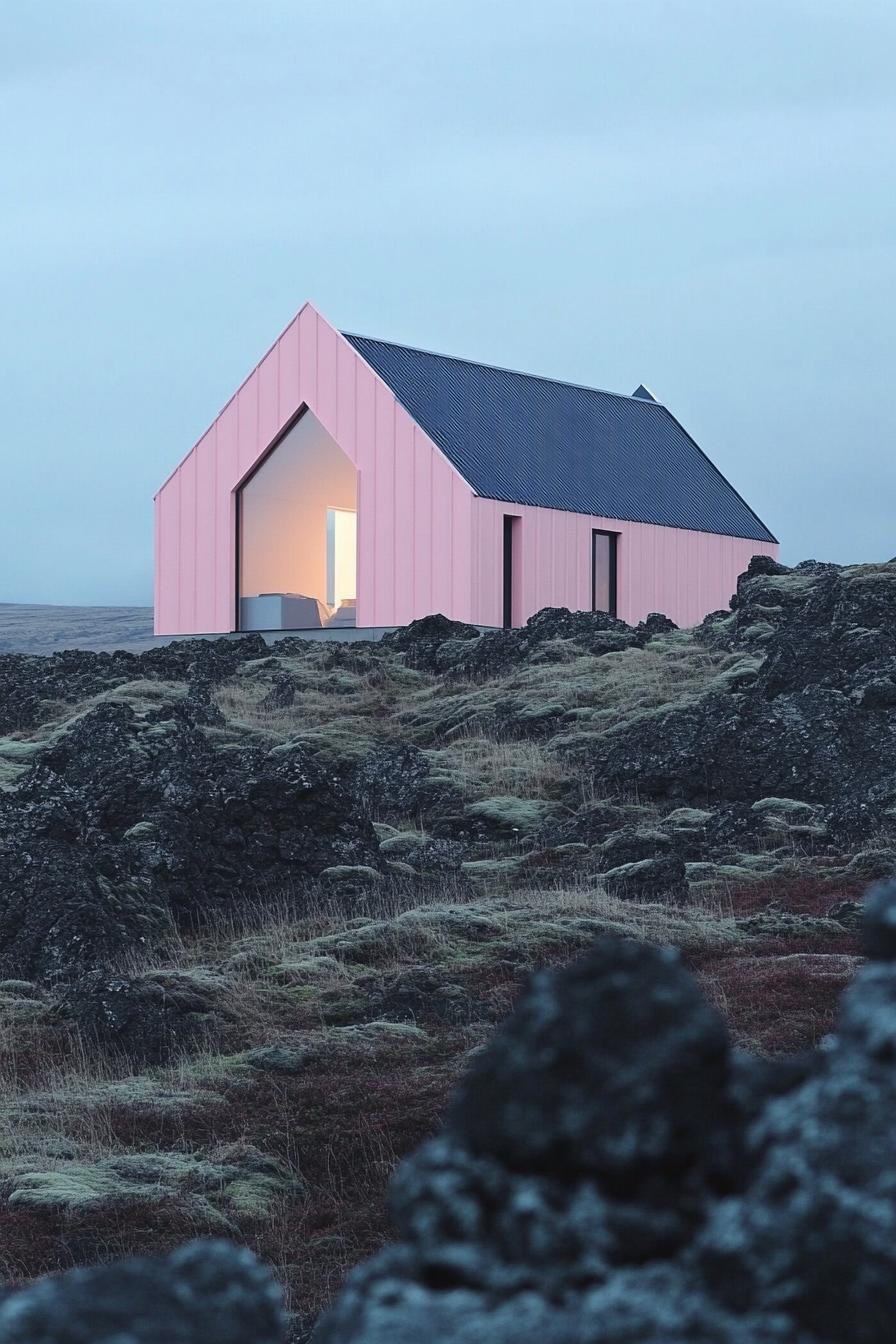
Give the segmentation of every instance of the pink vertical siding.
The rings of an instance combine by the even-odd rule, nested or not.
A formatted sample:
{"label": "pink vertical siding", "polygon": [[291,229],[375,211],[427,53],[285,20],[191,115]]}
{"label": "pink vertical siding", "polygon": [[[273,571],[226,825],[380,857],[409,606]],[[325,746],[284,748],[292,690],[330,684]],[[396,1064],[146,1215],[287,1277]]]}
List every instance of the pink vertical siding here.
{"label": "pink vertical siding", "polygon": [[436,609],[458,619],[471,619],[472,490],[355,350],[311,306],[306,304],[156,496],[156,572],[155,627],[157,634],[214,633],[235,628],[235,495],[240,484],[303,406],[313,412],[358,469],[358,575],[357,618],[360,625],[395,625]]}
{"label": "pink vertical siding", "polygon": [[185,461],[180,473],[179,543],[180,569],[179,606],[179,621],[189,630],[196,630],[196,598],[197,574],[196,523],[197,503],[196,478],[197,450],[194,450]]}
{"label": "pink vertical siding", "polygon": [[[433,557],[433,533],[428,510],[428,502],[432,496],[432,479],[433,465],[431,456],[415,448],[414,494],[412,516],[414,532],[414,548],[415,562],[413,578],[414,588],[414,610],[417,614],[425,609],[434,610],[432,593]],[[412,431],[415,439],[424,439],[421,431],[415,427]]]}
{"label": "pink vertical siding", "polygon": [[[198,599],[198,576],[210,574],[217,577],[215,511],[206,507],[204,501],[215,499],[216,483],[216,434],[214,425],[200,441],[192,455],[195,460],[195,499],[194,522],[195,556],[194,615],[195,621],[195,604]],[[215,596],[214,589],[211,594],[211,601],[214,606]]]}
{"label": "pink vertical siding", "polygon": [[414,425],[408,416],[396,418],[394,429],[394,496],[395,504],[394,555],[395,576],[394,581],[395,603],[394,615],[397,622],[403,624],[413,619],[415,614],[414,595],[415,546],[417,539],[414,526]]}
{"label": "pink vertical siding", "polygon": [[277,343],[279,357],[278,376],[278,424],[282,425],[287,423],[300,403],[299,384],[299,336],[298,317],[287,328]]}
{"label": "pink vertical siding", "polygon": [[216,544],[214,573],[206,577],[209,588],[207,597],[210,607],[213,631],[231,630],[235,622],[235,568],[236,564],[235,537],[235,503],[232,494],[228,497],[227,482],[239,479],[237,403],[233,398],[215,422],[216,438],[216,480],[214,505],[205,504],[214,513]]}
{"label": "pink vertical siding", "polygon": [[544,606],[562,606],[585,611],[591,608],[591,534],[594,529],[618,532],[618,615],[633,624],[655,610],[665,613],[683,627],[696,624],[710,611],[727,606],[738,576],[754,554],[778,555],[778,544],[667,527],[629,522],[477,498],[473,500],[476,585],[472,607],[474,623],[500,626],[503,612],[503,562],[501,541],[504,514],[518,515],[521,563],[514,565],[516,584],[514,621],[524,621]]}

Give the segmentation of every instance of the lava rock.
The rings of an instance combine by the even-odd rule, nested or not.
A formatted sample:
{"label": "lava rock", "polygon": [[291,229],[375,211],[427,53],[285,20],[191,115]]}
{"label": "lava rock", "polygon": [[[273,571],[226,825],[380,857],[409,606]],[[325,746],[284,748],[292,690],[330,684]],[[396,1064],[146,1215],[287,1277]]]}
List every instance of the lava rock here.
{"label": "lava rock", "polygon": [[475,1063],[452,1104],[447,1125],[476,1152],[489,1153],[516,1169],[562,1173],[587,1172],[619,1175],[648,1171],[662,1163],[685,1164],[697,1160],[707,1125],[721,1116],[727,1071],[728,1039],[721,1019],[707,1007],[672,949],[647,949],[625,940],[607,939],[570,969],[540,973],[523,1004]]}
{"label": "lava rock", "polygon": [[819,1049],[785,1060],[761,1060],[729,1049],[722,1025],[672,953],[607,939],[575,967],[539,974],[514,1016],[475,1062],[452,1105],[445,1131],[401,1166],[392,1185],[392,1210],[400,1240],[349,1275],[341,1296],[316,1327],[314,1344],[388,1344],[430,1337],[449,1344],[770,1344],[890,1344],[896,1301],[896,887],[893,882],[868,893],[866,943],[874,958],[845,993],[835,1031]]}
{"label": "lava rock", "polygon": [[73,1270],[56,1277],[45,1278],[8,1296],[0,1306],[0,1344],[281,1344],[286,1338],[286,1319],[281,1292],[271,1275],[248,1250],[217,1241],[195,1241],[162,1258],[137,1257],[123,1262]]}
{"label": "lava rock", "polygon": [[170,986],[148,977],[110,976],[101,971],[88,971],[69,986],[60,1001],[60,1010],[87,1040],[126,1055],[133,1060],[148,1064],[164,1063],[176,1049],[193,1044],[201,1033],[203,1021],[213,1007],[208,997],[182,985]]}
{"label": "lava rock", "polygon": [[339,864],[377,864],[376,838],[368,821],[357,813],[349,771],[342,777],[298,745],[271,751],[252,745],[224,750],[202,729],[189,705],[166,706],[139,717],[130,705],[108,701],[85,713],[51,743],[14,789],[0,794],[0,977],[13,975],[64,986],[92,971],[111,972],[140,951],[158,944],[173,920],[191,922],[257,894],[261,887],[281,888]]}
{"label": "lava rock", "polygon": [[635,629],[606,612],[570,611],[564,608],[545,608],[531,616],[523,627],[480,632],[476,627],[450,621],[442,616],[428,617],[383,637],[383,645],[404,653],[409,665],[435,673],[474,679],[496,676],[519,664],[538,659],[547,645],[559,640],[568,641],[584,652],[600,655],[633,647],[641,647],[656,634],[675,628],[674,624],[661,614],[653,613]]}
{"label": "lava rock", "polygon": [[827,912],[827,918],[835,921],[850,931],[858,931],[862,929],[864,920],[864,907],[861,903],[850,900],[842,900],[833,904]]}
{"label": "lava rock", "polygon": [[863,932],[866,953],[871,958],[882,961],[896,961],[896,881],[878,883],[868,890],[864,903],[865,919]]}
{"label": "lava rock", "polygon": [[356,768],[352,778],[352,793],[363,816],[393,816],[404,819],[409,817],[444,820],[446,815],[463,814],[463,801],[458,791],[449,782],[431,779],[431,763],[423,751],[407,743],[378,746],[368,753]]}
{"label": "lava rock", "polygon": [[629,862],[604,872],[603,878],[606,889],[612,894],[628,899],[645,902],[662,901],[684,905],[689,899],[690,894],[684,859],[671,855],[666,857]]}

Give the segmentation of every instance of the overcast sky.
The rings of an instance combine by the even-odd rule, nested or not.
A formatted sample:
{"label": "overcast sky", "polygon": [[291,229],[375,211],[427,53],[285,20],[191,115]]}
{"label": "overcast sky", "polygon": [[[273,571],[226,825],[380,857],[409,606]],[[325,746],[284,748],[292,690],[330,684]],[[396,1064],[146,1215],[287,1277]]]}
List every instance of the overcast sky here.
{"label": "overcast sky", "polygon": [[643,380],[668,405],[782,541],[783,559],[881,560],[896,554],[896,403],[891,392],[896,268],[896,5],[888,0],[276,0],[6,0],[0,6],[0,453],[0,601],[136,604],[151,601],[152,495],[306,298],[342,328],[629,393]]}

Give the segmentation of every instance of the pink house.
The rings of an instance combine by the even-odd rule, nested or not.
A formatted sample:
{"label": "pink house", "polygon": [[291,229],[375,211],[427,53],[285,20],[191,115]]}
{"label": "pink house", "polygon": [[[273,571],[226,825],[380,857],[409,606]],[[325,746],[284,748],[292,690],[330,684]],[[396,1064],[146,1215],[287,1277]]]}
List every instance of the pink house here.
{"label": "pink house", "polygon": [[632,396],[614,394],[342,333],[306,304],[155,496],[155,630],[160,635],[282,629],[390,628],[433,612],[486,627],[518,625],[543,606],[609,610],[632,623],[657,610],[688,626],[726,603],[753,554],[777,555],[776,539],[674,418],[643,386]]}

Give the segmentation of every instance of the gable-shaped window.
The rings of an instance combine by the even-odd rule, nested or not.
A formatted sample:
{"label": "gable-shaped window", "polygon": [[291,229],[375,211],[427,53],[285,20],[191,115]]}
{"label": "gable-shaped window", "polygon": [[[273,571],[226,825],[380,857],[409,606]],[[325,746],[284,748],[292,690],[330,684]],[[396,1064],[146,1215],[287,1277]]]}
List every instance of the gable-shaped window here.
{"label": "gable-shaped window", "polygon": [[240,488],[237,498],[238,626],[242,630],[352,626],[356,624],[357,472],[352,462],[311,412],[306,409]]}

